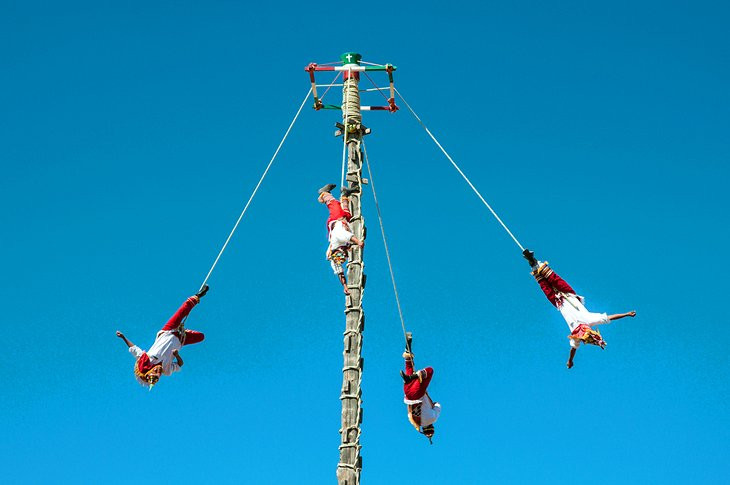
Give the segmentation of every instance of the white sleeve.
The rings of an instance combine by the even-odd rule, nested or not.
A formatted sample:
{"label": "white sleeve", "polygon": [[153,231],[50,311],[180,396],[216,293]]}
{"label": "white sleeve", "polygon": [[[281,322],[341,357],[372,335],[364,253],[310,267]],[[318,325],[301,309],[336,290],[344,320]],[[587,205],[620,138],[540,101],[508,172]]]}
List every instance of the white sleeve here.
{"label": "white sleeve", "polygon": [[134,345],[130,347],[129,346],[129,351],[137,360],[144,352],[138,346]]}
{"label": "white sleeve", "polygon": [[590,326],[593,326],[610,323],[607,313],[598,313],[588,312],[589,318],[586,318],[591,321],[583,322]]}

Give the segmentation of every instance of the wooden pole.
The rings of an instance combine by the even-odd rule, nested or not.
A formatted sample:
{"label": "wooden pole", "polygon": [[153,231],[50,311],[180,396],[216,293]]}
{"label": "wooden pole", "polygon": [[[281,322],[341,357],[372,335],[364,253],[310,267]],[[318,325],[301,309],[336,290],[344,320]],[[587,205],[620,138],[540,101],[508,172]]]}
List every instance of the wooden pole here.
{"label": "wooden pole", "polygon": [[[337,477],[339,485],[358,485],[362,466],[360,438],[362,418],[361,395],[361,386],[363,366],[362,349],[362,333],[364,329],[364,312],[362,306],[362,300],[365,283],[363,252],[359,247],[353,246],[347,268],[347,279],[350,295],[346,296],[345,315],[343,383],[340,397],[342,404],[340,457],[337,469]],[[343,133],[347,146],[347,163],[346,184],[349,188],[360,187],[359,191],[351,195],[349,200],[351,214],[350,229],[358,239],[365,241],[366,231],[361,209],[362,181],[362,158],[361,144],[363,133],[361,122],[359,87],[359,72],[345,72],[342,107],[344,128]],[[342,57],[344,65],[359,65],[360,55],[355,53],[344,53]]]}

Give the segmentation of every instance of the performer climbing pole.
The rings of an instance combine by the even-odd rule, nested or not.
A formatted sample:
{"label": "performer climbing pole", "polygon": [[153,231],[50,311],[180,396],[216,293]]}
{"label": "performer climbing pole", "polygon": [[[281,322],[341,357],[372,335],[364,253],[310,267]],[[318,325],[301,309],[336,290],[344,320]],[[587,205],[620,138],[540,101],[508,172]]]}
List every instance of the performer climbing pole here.
{"label": "performer climbing pole", "polygon": [[[371,131],[362,124],[362,110],[386,110],[394,113],[397,109],[392,94],[387,106],[362,106],[360,102],[359,80],[361,71],[388,71],[392,91],[392,73],[396,68],[390,64],[380,65],[363,65],[360,53],[348,52],[341,56],[342,66],[309,64],[305,69],[309,74],[315,101],[313,109],[342,109],[343,122],[337,124],[338,130],[335,135],[343,137],[343,159],[341,173],[342,185],[348,193],[349,211],[349,230],[358,241],[365,242],[366,230],[361,205],[362,186],[365,182],[362,178],[363,155],[362,148],[362,138]],[[340,457],[337,469],[337,476],[339,485],[359,485],[362,462],[360,454],[360,425],[362,421],[361,388],[363,361],[361,354],[362,348],[362,333],[364,329],[364,314],[362,303],[365,281],[362,245],[356,244],[350,247],[351,254],[347,266],[347,283],[345,299],[345,316],[343,381],[340,398],[342,403]],[[325,105],[317,95],[315,77],[315,71],[340,71],[343,75],[343,106]]]}

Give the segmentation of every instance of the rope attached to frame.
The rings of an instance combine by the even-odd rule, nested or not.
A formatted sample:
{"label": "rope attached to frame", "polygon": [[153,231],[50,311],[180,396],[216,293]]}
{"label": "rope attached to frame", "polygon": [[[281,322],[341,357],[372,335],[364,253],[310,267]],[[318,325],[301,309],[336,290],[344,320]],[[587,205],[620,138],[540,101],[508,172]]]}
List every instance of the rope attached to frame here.
{"label": "rope attached to frame", "polygon": [[403,97],[396,87],[395,92],[430,137],[442,152],[479,198],[509,235],[519,248],[523,252],[525,249],[510,230],[464,173],[431,132],[405,99]]}

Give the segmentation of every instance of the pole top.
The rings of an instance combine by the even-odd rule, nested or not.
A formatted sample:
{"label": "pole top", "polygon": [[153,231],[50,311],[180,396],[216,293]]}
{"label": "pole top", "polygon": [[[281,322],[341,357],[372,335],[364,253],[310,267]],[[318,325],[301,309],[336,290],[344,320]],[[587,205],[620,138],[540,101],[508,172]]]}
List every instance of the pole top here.
{"label": "pole top", "polygon": [[350,64],[355,64],[359,65],[362,57],[359,53],[353,52],[347,52],[341,55],[341,60],[345,65]]}

